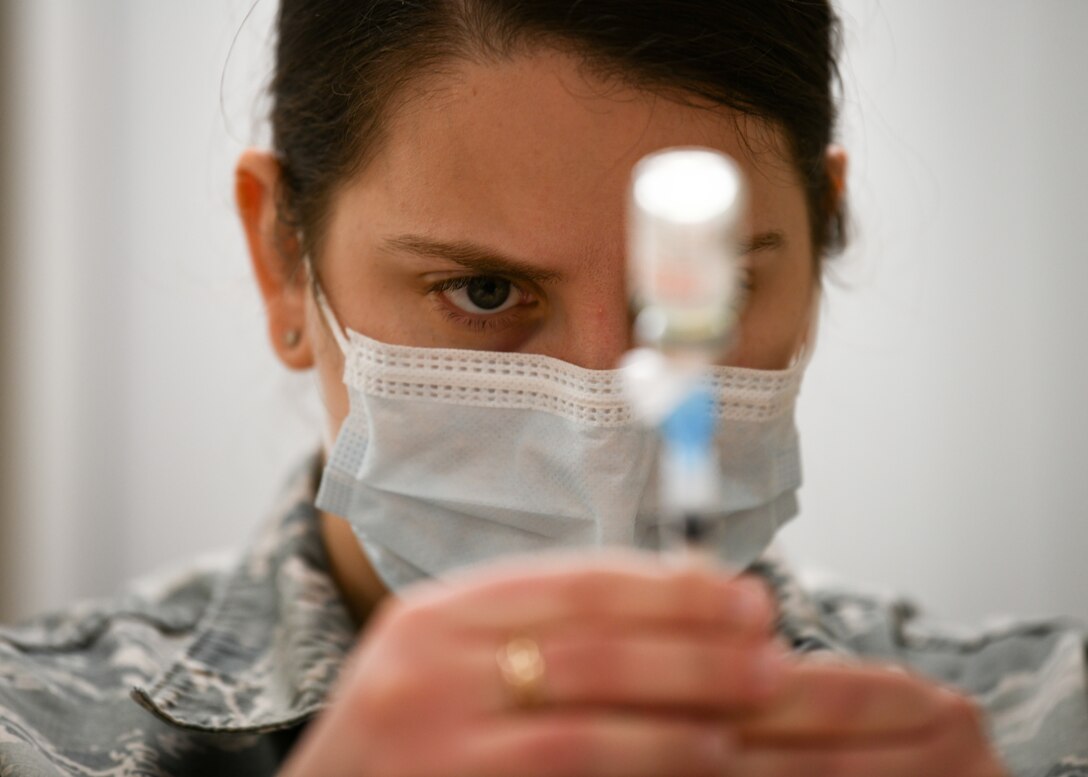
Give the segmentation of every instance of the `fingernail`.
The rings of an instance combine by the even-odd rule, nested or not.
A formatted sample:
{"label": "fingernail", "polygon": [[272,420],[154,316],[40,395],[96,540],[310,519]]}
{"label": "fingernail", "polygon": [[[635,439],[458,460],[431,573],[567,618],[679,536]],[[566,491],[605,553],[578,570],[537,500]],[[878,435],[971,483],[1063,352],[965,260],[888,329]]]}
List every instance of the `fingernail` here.
{"label": "fingernail", "polygon": [[733,741],[731,736],[717,727],[705,732],[700,743],[700,751],[708,763],[718,765],[725,763],[733,752]]}
{"label": "fingernail", "polygon": [[737,587],[732,598],[732,605],[738,621],[741,625],[750,626],[762,625],[768,620],[769,598],[762,584],[754,581],[742,581]]}
{"label": "fingernail", "polygon": [[756,655],[752,665],[751,677],[752,687],[756,694],[761,697],[771,696],[777,692],[783,681],[785,670],[785,658],[781,649],[774,646],[768,646],[761,649]]}

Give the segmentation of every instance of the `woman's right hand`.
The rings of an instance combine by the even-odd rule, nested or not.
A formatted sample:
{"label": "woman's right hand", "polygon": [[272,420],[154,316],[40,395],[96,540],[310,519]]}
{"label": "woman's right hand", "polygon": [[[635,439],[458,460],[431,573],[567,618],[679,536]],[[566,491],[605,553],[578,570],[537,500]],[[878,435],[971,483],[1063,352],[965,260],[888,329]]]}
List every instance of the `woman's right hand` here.
{"label": "woman's right hand", "polygon": [[[668,565],[659,557],[627,554],[511,562],[409,589],[381,605],[343,671],[329,705],[300,740],[283,773],[292,777],[523,777],[672,776],[722,774],[735,746],[722,718],[761,709],[771,701],[782,679],[784,650],[773,641],[774,604],[763,584],[753,577],[729,578],[713,571]],[[504,680],[496,655],[511,639],[526,636],[538,645],[546,669],[531,705]]]}

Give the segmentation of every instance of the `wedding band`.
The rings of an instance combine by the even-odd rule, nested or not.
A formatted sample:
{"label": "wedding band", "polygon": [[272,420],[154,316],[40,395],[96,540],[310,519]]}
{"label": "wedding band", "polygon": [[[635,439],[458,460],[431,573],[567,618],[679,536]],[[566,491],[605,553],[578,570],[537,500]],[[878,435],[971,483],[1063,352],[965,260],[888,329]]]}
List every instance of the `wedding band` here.
{"label": "wedding band", "polygon": [[501,676],[516,705],[521,708],[533,707],[541,702],[545,676],[545,664],[538,644],[530,637],[520,636],[509,640],[497,651],[497,661]]}

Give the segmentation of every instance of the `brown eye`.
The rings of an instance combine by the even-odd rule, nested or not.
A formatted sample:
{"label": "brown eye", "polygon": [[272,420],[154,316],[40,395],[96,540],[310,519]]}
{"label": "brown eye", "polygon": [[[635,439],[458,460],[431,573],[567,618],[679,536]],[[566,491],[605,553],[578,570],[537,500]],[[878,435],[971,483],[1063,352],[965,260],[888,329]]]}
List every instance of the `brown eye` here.
{"label": "brown eye", "polygon": [[509,280],[495,276],[473,276],[445,281],[437,289],[453,306],[466,313],[478,315],[491,315],[503,312],[522,302],[525,295]]}
{"label": "brown eye", "polygon": [[484,311],[493,311],[502,307],[511,298],[511,285],[509,281],[499,278],[482,276],[469,279],[465,289],[467,299],[471,304]]}

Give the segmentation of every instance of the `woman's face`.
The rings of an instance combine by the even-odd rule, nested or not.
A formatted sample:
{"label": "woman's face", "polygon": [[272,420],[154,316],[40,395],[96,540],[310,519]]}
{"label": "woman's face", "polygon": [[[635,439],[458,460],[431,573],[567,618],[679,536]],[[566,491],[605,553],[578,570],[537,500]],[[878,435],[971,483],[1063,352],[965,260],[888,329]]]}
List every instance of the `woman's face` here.
{"label": "woman's face", "polygon": [[[688,106],[598,78],[571,55],[543,51],[502,63],[461,63],[424,84],[395,113],[377,153],[362,171],[334,194],[320,257],[314,258],[321,284],[342,326],[392,344],[541,353],[591,369],[613,368],[631,344],[625,277],[625,209],[631,168],[645,154],[670,146],[707,146],[736,158],[746,176],[751,197],[744,237],[756,248],[748,254],[751,288],[737,344],[722,360],[735,365],[765,369],[785,368],[805,340],[815,299],[815,267],[804,190],[779,134],[758,121],[737,121],[731,113]],[[268,305],[274,334],[292,326],[275,317],[302,316],[303,341],[285,360],[294,367],[317,365],[333,430],[347,413],[341,355],[304,284],[284,284],[278,293],[299,296],[298,304]],[[238,194],[252,249],[259,239],[258,216],[248,217],[242,180],[248,162],[242,159]],[[261,281],[268,302],[270,284]]]}

